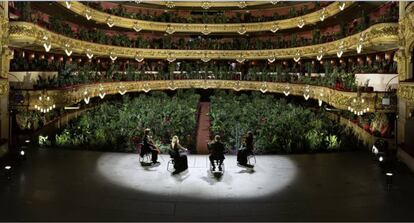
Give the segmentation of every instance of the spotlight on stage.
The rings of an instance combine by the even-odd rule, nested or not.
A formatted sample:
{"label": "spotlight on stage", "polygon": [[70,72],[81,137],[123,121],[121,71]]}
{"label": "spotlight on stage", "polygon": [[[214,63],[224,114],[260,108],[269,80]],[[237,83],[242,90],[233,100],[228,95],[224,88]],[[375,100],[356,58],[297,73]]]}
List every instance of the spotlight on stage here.
{"label": "spotlight on stage", "polygon": [[23,150],[21,150],[20,153],[21,156],[25,156],[25,151]]}
{"label": "spotlight on stage", "polygon": [[3,168],[7,171],[10,171],[11,170],[11,166],[8,165]]}
{"label": "spotlight on stage", "polygon": [[28,143],[26,144],[30,143],[30,141],[28,138],[26,141],[25,139],[25,143]]}
{"label": "spotlight on stage", "polygon": [[378,162],[383,162],[384,159],[383,156],[380,156],[378,160],[380,161]]}

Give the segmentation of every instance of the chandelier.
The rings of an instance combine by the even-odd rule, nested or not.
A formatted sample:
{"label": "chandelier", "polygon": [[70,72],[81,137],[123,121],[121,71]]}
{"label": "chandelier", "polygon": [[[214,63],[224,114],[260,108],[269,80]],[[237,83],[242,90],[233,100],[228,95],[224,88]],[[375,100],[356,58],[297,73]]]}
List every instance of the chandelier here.
{"label": "chandelier", "polygon": [[360,92],[358,92],[357,96],[351,99],[350,105],[348,106],[348,110],[358,116],[365,114],[367,112],[369,112],[369,107],[364,98],[362,97]]}
{"label": "chandelier", "polygon": [[55,108],[55,105],[53,101],[49,95],[48,95],[46,91],[45,91],[39,96],[38,101],[38,103],[34,106],[36,110],[37,110],[43,113],[46,113],[50,111]]}

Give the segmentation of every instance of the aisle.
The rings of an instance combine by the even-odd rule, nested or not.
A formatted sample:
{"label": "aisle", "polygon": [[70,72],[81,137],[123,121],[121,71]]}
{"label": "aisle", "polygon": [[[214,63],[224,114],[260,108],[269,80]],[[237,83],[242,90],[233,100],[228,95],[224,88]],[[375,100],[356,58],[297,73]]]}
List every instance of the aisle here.
{"label": "aisle", "polygon": [[207,142],[210,140],[210,116],[209,118],[210,103],[208,102],[201,102],[199,103],[200,107],[200,117],[199,115],[196,143],[197,141],[196,148],[197,154],[208,154]]}

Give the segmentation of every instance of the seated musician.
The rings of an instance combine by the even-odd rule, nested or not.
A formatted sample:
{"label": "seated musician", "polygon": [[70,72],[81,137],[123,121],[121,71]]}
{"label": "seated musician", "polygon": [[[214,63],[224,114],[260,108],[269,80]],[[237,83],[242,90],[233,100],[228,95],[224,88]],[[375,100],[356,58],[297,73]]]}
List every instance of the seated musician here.
{"label": "seated musician", "polygon": [[177,174],[187,169],[188,167],[187,157],[185,154],[187,151],[187,149],[186,149],[180,145],[179,141],[178,136],[173,136],[172,140],[171,141],[169,153],[174,162],[174,167],[175,171],[171,174]]}
{"label": "seated musician", "polygon": [[250,167],[252,167],[246,163],[249,161],[247,160],[248,156],[253,154],[254,146],[253,137],[253,133],[250,131],[248,131],[243,144],[243,149],[239,150],[237,154],[237,158],[238,164],[243,166]]}
{"label": "seated musician", "polygon": [[222,165],[225,158],[224,155],[225,151],[225,147],[223,143],[220,140],[220,136],[218,135],[217,134],[214,138],[214,140],[208,144],[208,148],[210,152],[210,154],[209,158],[214,172],[216,168],[215,163],[215,161],[219,161],[218,167],[219,171],[222,171]]}
{"label": "seated musician", "polygon": [[159,164],[158,160],[157,162],[159,151],[157,147],[152,139],[151,134],[151,130],[148,128],[144,130],[144,132],[143,143],[140,155],[142,157],[147,154],[150,153],[151,153],[152,161],[153,164]]}

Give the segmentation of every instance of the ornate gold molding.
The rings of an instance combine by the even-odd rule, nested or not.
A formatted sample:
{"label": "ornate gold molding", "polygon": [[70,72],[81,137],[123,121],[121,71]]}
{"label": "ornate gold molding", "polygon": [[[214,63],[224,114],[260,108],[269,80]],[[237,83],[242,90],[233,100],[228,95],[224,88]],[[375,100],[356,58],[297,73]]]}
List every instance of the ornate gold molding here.
{"label": "ornate gold molding", "polygon": [[9,84],[8,79],[0,79],[0,96],[5,95],[7,95],[9,92]]}
{"label": "ornate gold molding", "polygon": [[271,1],[143,1],[141,2],[147,4],[151,5],[164,6],[170,8],[171,6],[171,2],[173,2],[175,8],[176,7],[198,7],[203,8],[207,6],[207,4],[209,8],[228,7],[233,7],[244,8],[262,5],[269,4],[271,4]]}
{"label": "ornate gold molding", "polygon": [[109,57],[110,53],[114,56],[125,58],[134,58],[138,55],[143,58],[154,59],[203,59],[207,57],[210,59],[265,59],[274,58],[281,59],[294,58],[299,55],[302,58],[314,58],[320,55],[321,49],[325,56],[330,55],[335,55],[341,46],[345,53],[356,53],[357,45],[361,43],[361,37],[363,37],[363,51],[372,51],[397,49],[398,40],[398,24],[394,23],[383,23],[374,25],[362,32],[339,40],[321,44],[301,47],[269,50],[178,50],[156,49],[145,49],[121,47],[92,43],[78,40],[54,33],[31,23],[23,22],[10,22],[10,45],[19,48],[31,47],[36,46],[40,50],[43,46],[46,37],[51,45],[51,51],[62,53],[67,44],[74,53],[83,54],[89,53],[98,56],[102,56]]}
{"label": "ornate gold molding", "polygon": [[279,30],[286,29],[297,28],[299,23],[303,18],[304,24],[313,24],[321,22],[321,14],[324,13],[325,19],[329,17],[334,16],[342,12],[341,7],[345,3],[343,9],[350,7],[354,2],[335,2],[320,10],[301,16],[288,19],[272,21],[268,22],[248,23],[218,24],[200,24],[178,23],[168,23],[131,19],[117,16],[96,10],[76,1],[72,1],[69,9],[65,1],[57,2],[74,13],[84,17],[87,17],[96,22],[106,24],[109,18],[111,18],[114,27],[120,27],[134,30],[134,26],[138,26],[140,30],[146,30],[166,32],[170,30],[173,32],[191,32],[204,33],[207,27],[209,33],[237,33],[242,29],[247,32],[269,31],[273,29],[277,26]]}
{"label": "ornate gold molding", "polygon": [[[69,106],[80,102],[84,104],[83,100],[97,97],[101,94],[105,93],[106,95],[117,94],[128,92],[148,92],[154,90],[198,89],[231,89],[237,91],[247,90],[252,91],[260,91],[263,93],[279,93],[291,95],[307,97],[322,101],[330,105],[339,109],[347,110],[353,98],[357,96],[357,92],[348,92],[331,89],[326,87],[298,84],[294,84],[271,82],[212,80],[166,80],[162,81],[142,81],[122,82],[104,83],[76,86],[58,90],[48,90],[46,95],[50,96],[57,107]],[[13,94],[18,94],[23,100],[18,103],[11,101],[13,106],[25,106],[33,110],[39,96],[44,92],[41,90],[33,91],[13,91]],[[382,98],[385,93],[372,92],[374,93],[362,93],[362,97],[364,97],[370,111],[394,111],[395,105],[390,108],[386,108],[381,105]]]}
{"label": "ornate gold molding", "polygon": [[400,81],[402,81],[413,78],[408,75],[413,72],[411,66],[411,53],[414,49],[414,10],[406,12],[404,17],[399,19],[399,28],[398,32],[399,42],[399,50],[397,53],[396,58],[398,62],[398,69],[399,77]]}
{"label": "ornate gold molding", "polygon": [[398,88],[397,95],[401,98],[399,99],[403,99],[410,103],[413,103],[414,105],[414,83],[412,82],[400,82]]}

